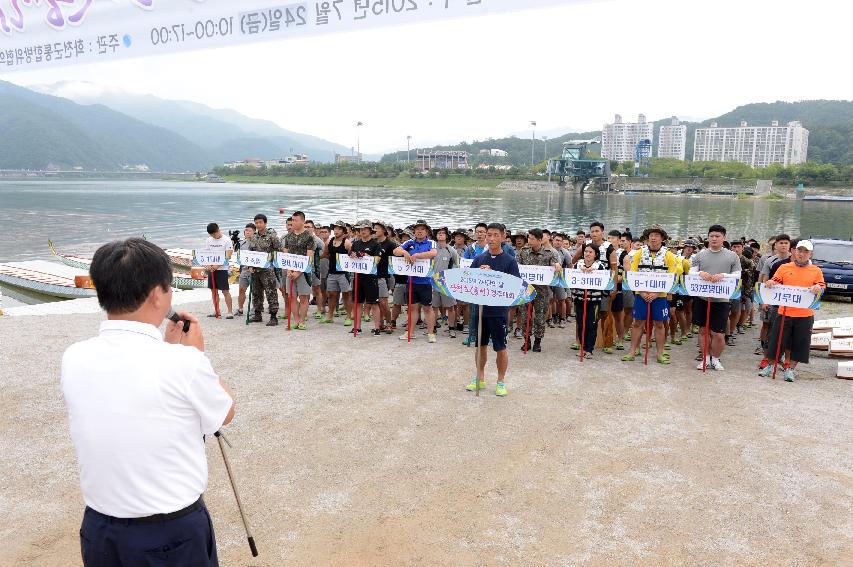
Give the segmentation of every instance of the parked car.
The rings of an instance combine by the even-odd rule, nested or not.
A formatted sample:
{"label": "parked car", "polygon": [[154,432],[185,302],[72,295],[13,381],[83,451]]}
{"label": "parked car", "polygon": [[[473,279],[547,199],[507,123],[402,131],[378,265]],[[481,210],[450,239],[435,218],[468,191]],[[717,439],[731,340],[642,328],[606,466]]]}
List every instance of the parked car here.
{"label": "parked car", "polygon": [[853,298],[853,241],[829,239],[811,239],[814,246],[812,262],[821,268],[827,285],[827,293],[849,297]]}

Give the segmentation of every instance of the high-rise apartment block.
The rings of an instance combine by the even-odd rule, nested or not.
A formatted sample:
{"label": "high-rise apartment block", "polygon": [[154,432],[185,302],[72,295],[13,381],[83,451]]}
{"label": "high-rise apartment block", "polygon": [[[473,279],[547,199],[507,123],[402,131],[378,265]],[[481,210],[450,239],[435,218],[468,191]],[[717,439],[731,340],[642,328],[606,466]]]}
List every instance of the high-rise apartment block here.
{"label": "high-rise apartment block", "polygon": [[646,122],[646,115],[640,114],[636,123],[622,122],[622,117],[616,114],[614,123],[604,125],[602,132],[601,145],[601,154],[603,158],[616,161],[620,163],[634,160],[636,146],[640,140],[646,139],[653,142],[653,135],[654,123]]}
{"label": "high-rise apartment block", "polygon": [[661,126],[659,136],[658,152],[657,157],[664,158],[673,158],[684,161],[686,154],[687,125],[681,125],[677,117],[673,116],[670,124]]}
{"label": "high-rise apartment block", "polygon": [[790,122],[784,126],[780,126],[778,121],[772,121],[770,126],[750,126],[743,120],[739,127],[720,127],[714,122],[707,128],[697,128],[695,135],[693,161],[735,161],[748,164],[754,167],[765,167],[776,162],[785,166],[804,163],[807,157],[809,131],[802,127],[801,123],[797,121]]}

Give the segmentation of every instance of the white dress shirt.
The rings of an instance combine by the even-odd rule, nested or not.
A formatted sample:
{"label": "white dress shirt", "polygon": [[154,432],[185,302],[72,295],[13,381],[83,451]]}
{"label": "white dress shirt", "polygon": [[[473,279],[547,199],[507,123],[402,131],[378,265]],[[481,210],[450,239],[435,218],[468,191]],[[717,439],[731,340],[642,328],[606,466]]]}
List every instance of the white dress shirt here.
{"label": "white dress shirt", "polygon": [[165,343],[159,329],[149,324],[119,320],[109,320],[101,323],[99,336],[71,345],[63,355],[61,385],[69,414],[70,430],[79,461],[81,486],[86,505],[101,513],[120,518],[134,518],[180,510],[197,500],[207,487],[207,463],[202,435],[216,432],[227,416],[233,401],[221,385],[206,355],[193,347]]}

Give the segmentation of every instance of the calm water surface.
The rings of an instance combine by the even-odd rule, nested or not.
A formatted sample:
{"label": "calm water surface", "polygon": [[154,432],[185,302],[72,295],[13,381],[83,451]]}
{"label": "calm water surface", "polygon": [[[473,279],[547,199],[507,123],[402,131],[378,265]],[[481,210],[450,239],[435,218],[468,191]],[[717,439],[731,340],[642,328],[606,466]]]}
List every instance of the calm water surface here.
{"label": "calm water surface", "polygon": [[22,181],[0,180],[0,261],[51,259],[46,240],[51,239],[61,251],[90,255],[105,241],[144,234],[151,240],[165,247],[197,247],[204,243],[206,223],[216,221],[224,229],[241,228],[259,212],[265,213],[277,229],[284,224],[278,209],[301,210],[318,223],[329,223],[339,218],[351,222],[358,218],[383,219],[401,227],[422,217],[435,226],[470,227],[479,221],[502,221],[514,230],[541,227],[571,231],[587,227],[592,220],[601,220],[608,229],[630,227],[635,234],[654,222],[660,224],[672,235],[702,234],[711,223],[722,223],[733,237],[746,236],[761,239],[783,231],[795,235],[816,235],[844,238],[853,237],[853,205],[836,203],[750,200],[695,196],[574,194],[570,192],[546,192],[457,189],[399,189],[269,185],[209,184],[151,181]]}

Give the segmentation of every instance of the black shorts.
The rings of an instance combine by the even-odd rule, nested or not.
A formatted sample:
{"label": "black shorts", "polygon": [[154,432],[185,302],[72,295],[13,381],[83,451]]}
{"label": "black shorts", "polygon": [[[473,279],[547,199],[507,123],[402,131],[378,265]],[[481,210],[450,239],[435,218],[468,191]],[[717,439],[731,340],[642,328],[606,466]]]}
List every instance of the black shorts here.
{"label": "black shorts", "polygon": [[[777,316],[774,320],[768,336],[768,344],[766,354],[768,359],[775,360],[778,354],[780,361],[784,356],[785,351],[790,349],[792,361],[807,364],[809,360],[812,328],[814,323],[814,317],[785,317],[784,329],[780,329],[783,317]],[[782,334],[782,340],[780,346],[779,339],[780,330]]]}
{"label": "black shorts", "polygon": [[610,311],[613,313],[623,312],[624,308],[624,298],[622,293],[619,290],[616,294],[615,298],[612,298],[610,304]]}
{"label": "black shorts", "polygon": [[683,311],[686,309],[687,301],[689,297],[685,295],[675,294],[671,303],[671,307],[678,311]]}
{"label": "black shorts", "polygon": [[[710,302],[710,330],[715,333],[725,334],[727,329],[727,323],[729,316],[729,302]],[[706,322],[707,302],[704,298],[694,297],[692,312],[693,314],[692,320],[693,324],[703,328]]]}
{"label": "black shorts", "polygon": [[432,305],[432,294],[433,290],[431,284],[416,284],[412,283],[412,291],[411,304],[419,304],[427,307]]}
{"label": "black shorts", "polygon": [[360,304],[365,303],[369,305],[373,305],[378,303],[379,296],[378,277],[370,275],[359,274],[357,281],[358,288],[356,301]]}
{"label": "black shorts", "polygon": [[488,345],[490,338],[492,342],[493,350],[497,352],[507,349],[506,340],[506,335],[507,317],[483,317],[482,322],[482,332],[478,338],[478,345],[482,347]]}
{"label": "black shorts", "polygon": [[[217,270],[214,272],[208,272],[208,288],[213,290],[212,280],[215,280],[215,286],[217,290],[229,291],[228,275],[229,275],[228,271],[224,270]],[[213,278],[210,276],[213,275]]]}

